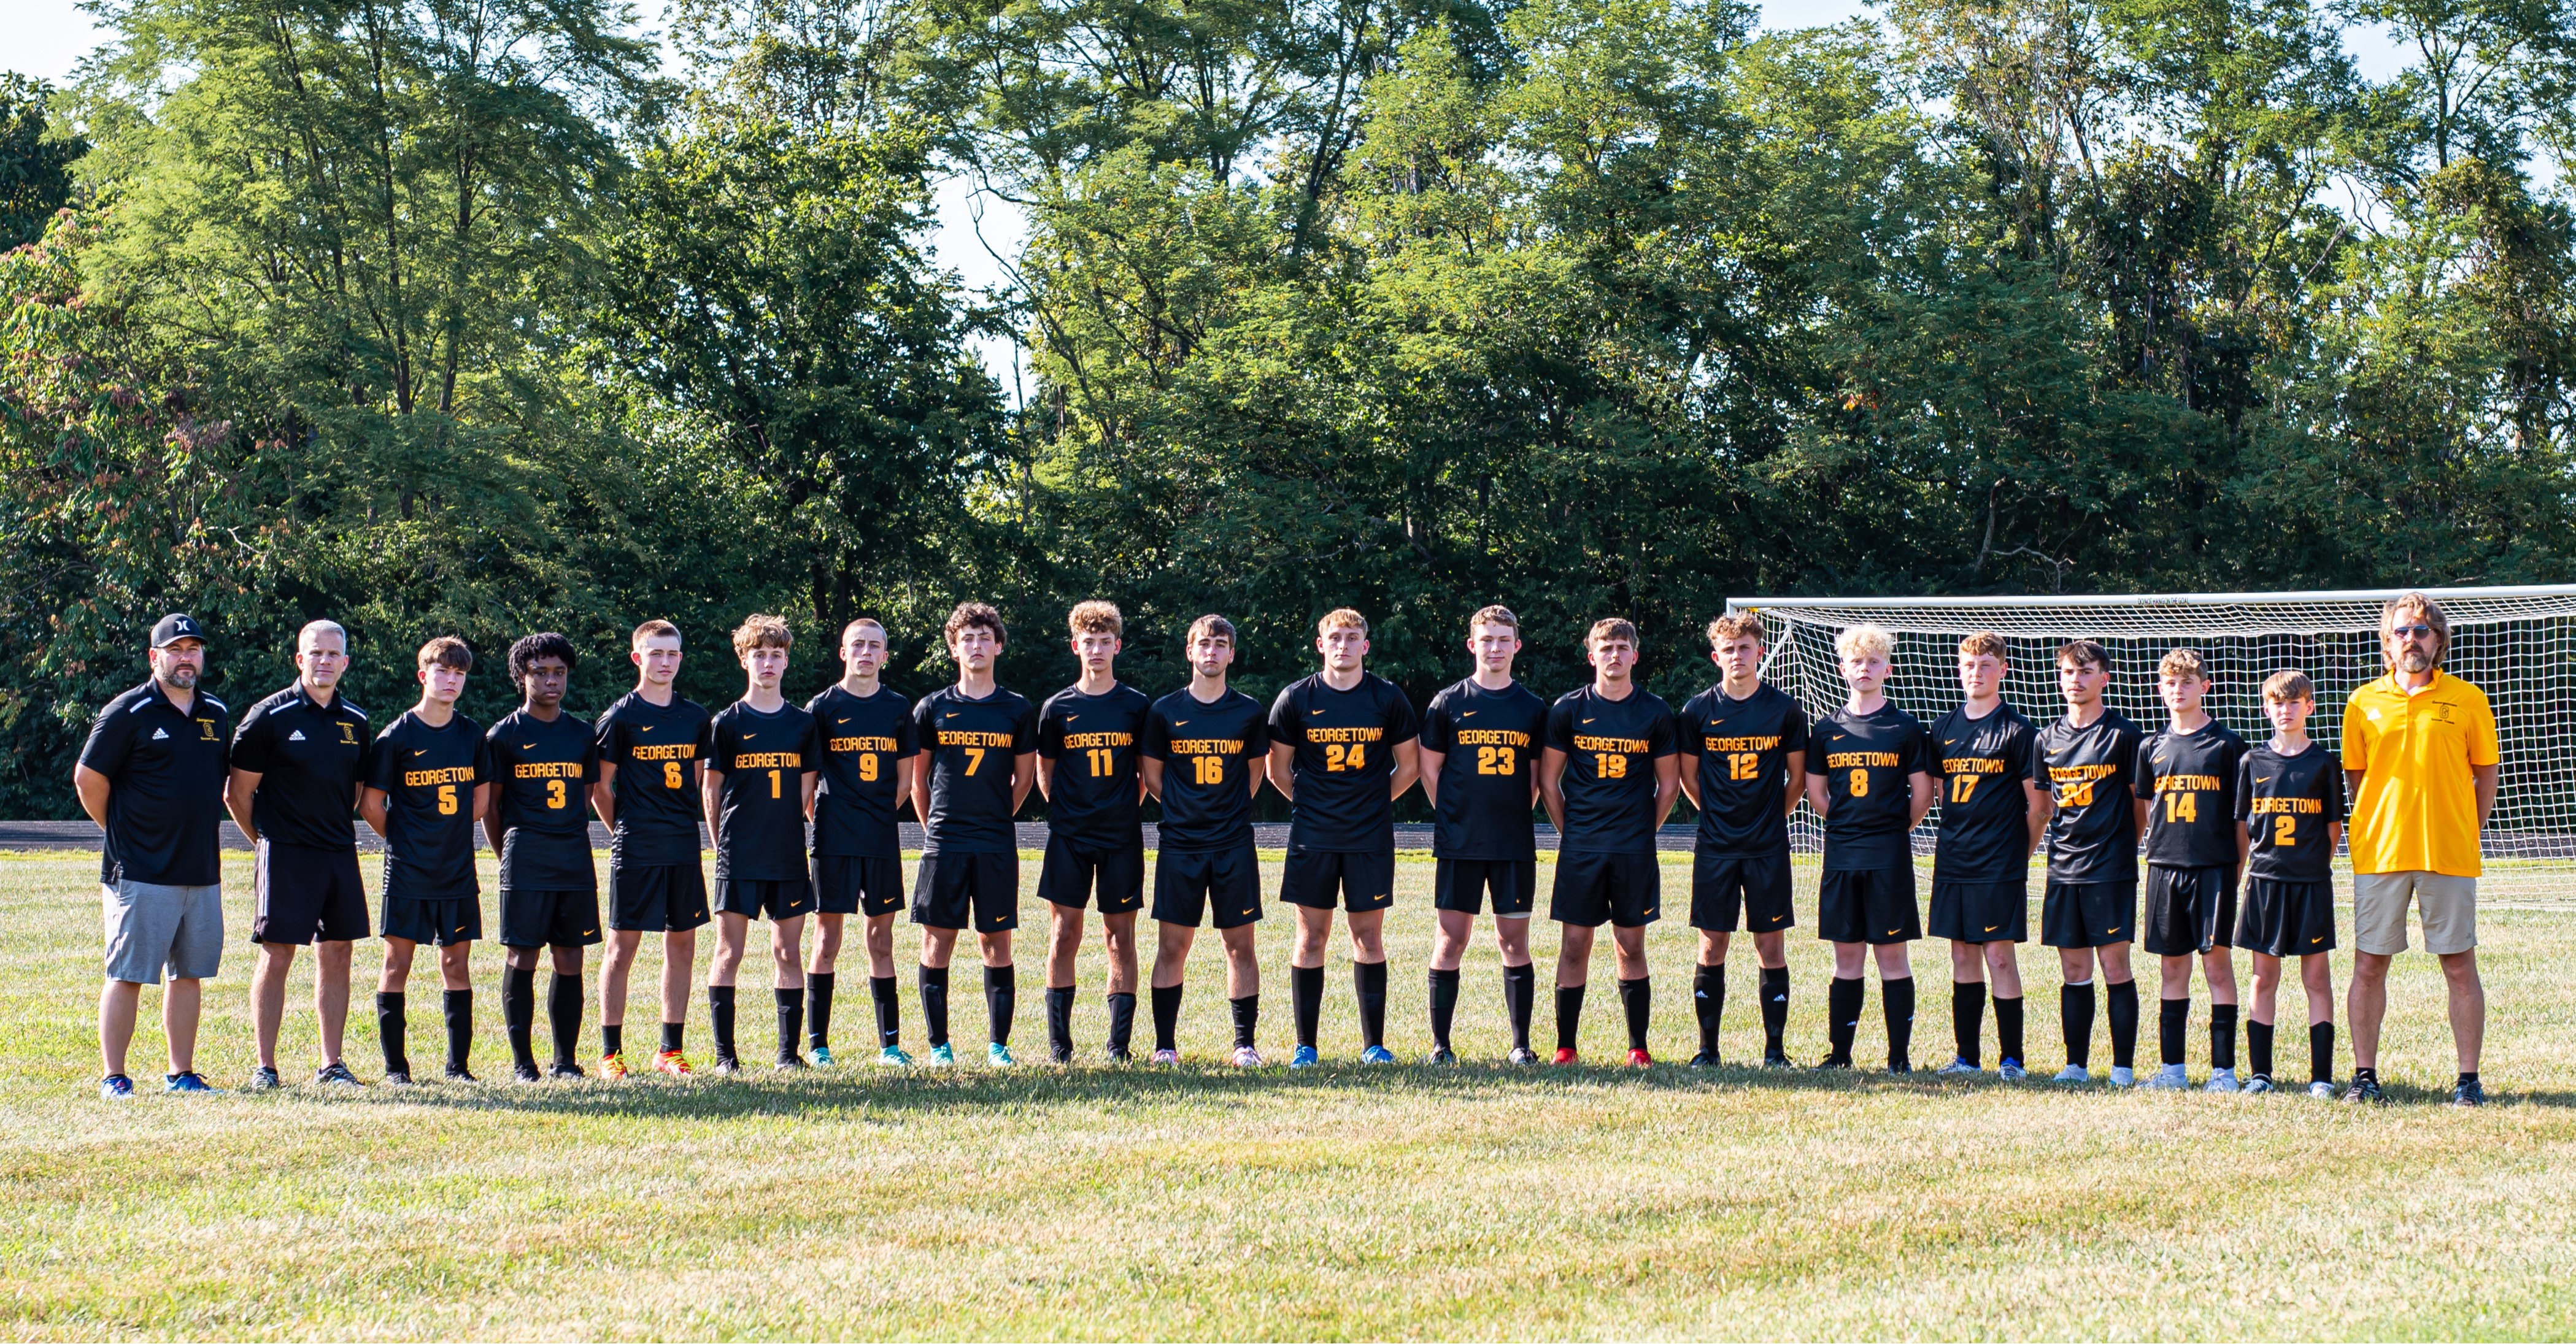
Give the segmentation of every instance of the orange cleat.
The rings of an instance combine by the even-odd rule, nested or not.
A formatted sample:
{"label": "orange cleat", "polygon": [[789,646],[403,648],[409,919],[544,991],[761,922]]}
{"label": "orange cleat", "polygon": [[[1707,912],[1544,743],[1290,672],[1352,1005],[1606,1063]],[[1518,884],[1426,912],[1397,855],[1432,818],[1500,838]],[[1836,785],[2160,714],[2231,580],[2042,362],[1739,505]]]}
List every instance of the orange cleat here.
{"label": "orange cleat", "polygon": [[1560,1047],[1555,1053],[1552,1063],[1556,1065],[1572,1065],[1579,1062],[1577,1051],[1571,1047]]}
{"label": "orange cleat", "polygon": [[628,1077],[630,1070],[623,1057],[622,1052],[613,1052],[602,1055],[598,1065],[599,1074],[602,1078],[612,1080],[622,1080]]}
{"label": "orange cleat", "polygon": [[674,1076],[686,1076],[692,1073],[691,1066],[683,1053],[676,1050],[660,1051],[656,1056],[653,1068],[658,1072]]}

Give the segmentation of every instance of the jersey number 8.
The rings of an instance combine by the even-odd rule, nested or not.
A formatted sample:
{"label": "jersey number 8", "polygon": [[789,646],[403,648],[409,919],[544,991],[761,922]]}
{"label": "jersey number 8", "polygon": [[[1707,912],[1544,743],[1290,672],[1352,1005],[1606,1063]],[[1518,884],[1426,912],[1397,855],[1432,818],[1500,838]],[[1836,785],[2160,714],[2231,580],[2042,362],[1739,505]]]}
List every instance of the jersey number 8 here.
{"label": "jersey number 8", "polygon": [[1865,797],[1869,791],[1869,777],[1866,768],[1854,768],[1849,771],[1848,792],[1851,797]]}

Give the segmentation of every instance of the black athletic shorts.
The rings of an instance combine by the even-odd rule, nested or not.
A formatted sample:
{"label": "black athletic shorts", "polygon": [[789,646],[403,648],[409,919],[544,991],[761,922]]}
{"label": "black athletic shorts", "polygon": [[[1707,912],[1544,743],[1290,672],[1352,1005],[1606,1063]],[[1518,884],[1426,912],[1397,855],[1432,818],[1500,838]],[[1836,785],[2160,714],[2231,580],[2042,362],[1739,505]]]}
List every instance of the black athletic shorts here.
{"label": "black athletic shorts", "polygon": [[2246,882],[2234,935],[2236,947],[2275,957],[2314,955],[2334,951],[2337,946],[2333,889],[2330,881],[2292,882],[2249,877]]}
{"label": "black athletic shorts", "polygon": [[1395,858],[1391,850],[1370,852],[1293,851],[1286,858],[1279,896],[1286,903],[1330,910],[1335,907],[1338,895],[1345,909],[1353,913],[1379,911],[1391,908]]}
{"label": "black athletic shorts", "polygon": [[699,863],[629,867],[612,862],[610,928],[623,931],[683,931],[697,928],[709,922],[710,909],[703,870]]}
{"label": "black athletic shorts", "polygon": [[1017,929],[1019,862],[1017,851],[996,853],[941,852],[924,854],[917,864],[910,919],[916,925],[989,934]]}
{"label": "black athletic shorts", "polygon": [[1701,851],[1694,854],[1691,923],[1697,929],[1734,933],[1741,926],[1755,933],[1782,931],[1794,925],[1789,854],[1750,856]]}
{"label": "black athletic shorts", "polygon": [[1536,860],[1484,860],[1440,858],[1435,861],[1435,909],[1476,915],[1483,913],[1486,894],[1491,893],[1494,916],[1529,916],[1535,908]]}
{"label": "black athletic shorts", "polygon": [[1969,943],[2004,942],[2019,943],[2027,941],[2028,905],[2026,881],[1978,882],[1935,880],[1932,885],[1928,931],[1930,937]]}
{"label": "black athletic shorts", "polygon": [[1839,943],[1893,944],[1921,938],[1922,931],[1915,891],[1915,869],[1910,862],[1885,868],[1830,870],[1821,875],[1818,900],[1818,938]]}
{"label": "black athletic shorts", "polygon": [[369,922],[356,850],[278,845],[263,837],[255,848],[255,915],[250,934],[252,943],[306,944],[315,942],[363,940],[369,936]]}
{"label": "black athletic shorts", "polygon": [[809,875],[816,897],[816,910],[823,914],[860,914],[870,918],[888,915],[905,908],[906,898],[899,857],[813,855],[809,863]]}
{"label": "black athletic shorts", "polygon": [[714,906],[718,912],[752,918],[765,917],[773,921],[804,916],[814,912],[816,902],[809,879],[792,879],[718,879],[714,896]]}
{"label": "black athletic shorts", "polygon": [[1199,927],[1213,906],[1215,927],[1222,929],[1248,925],[1262,919],[1257,853],[1250,839],[1232,847],[1209,850],[1160,850],[1155,864],[1155,893],[1151,917],[1158,921]]}
{"label": "black athletic shorts", "polygon": [[1044,850],[1038,896],[1051,904],[1079,909],[1087,906],[1096,888],[1100,911],[1104,914],[1133,912],[1143,907],[1145,866],[1142,844],[1095,850],[1077,846],[1051,833]]}
{"label": "black athletic shorts", "polygon": [[499,895],[500,941],[505,947],[525,949],[547,946],[586,946],[603,941],[596,890],[548,891],[521,891],[503,887]]}
{"label": "black athletic shorts", "polygon": [[1654,853],[1630,854],[1561,851],[1557,858],[1549,917],[1556,922],[1595,928],[1607,922],[1619,927],[1643,927],[1659,919],[1661,863]]}
{"label": "black athletic shorts", "polygon": [[2147,870],[2142,951],[2153,956],[2185,956],[2231,945],[2236,922],[2237,902],[2234,867],[2180,868],[2150,864]]}
{"label": "black athletic shorts", "polygon": [[2043,898],[2041,942],[2046,946],[2061,948],[2091,948],[2134,941],[2137,887],[2135,882],[2069,884],[2052,880],[2046,884]]}
{"label": "black athletic shorts", "polygon": [[479,897],[422,900],[389,898],[382,901],[380,913],[382,936],[388,939],[398,938],[440,947],[477,941],[482,938],[482,919]]}

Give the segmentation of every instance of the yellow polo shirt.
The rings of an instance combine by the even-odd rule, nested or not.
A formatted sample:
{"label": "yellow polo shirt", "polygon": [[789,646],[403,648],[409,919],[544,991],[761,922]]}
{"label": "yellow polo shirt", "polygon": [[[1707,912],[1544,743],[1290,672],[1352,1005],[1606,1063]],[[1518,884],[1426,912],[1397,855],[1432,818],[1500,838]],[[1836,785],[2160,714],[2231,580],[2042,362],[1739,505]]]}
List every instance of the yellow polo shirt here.
{"label": "yellow polo shirt", "polygon": [[2389,675],[2366,684],[2351,694],[2343,722],[2342,767],[2365,772],[2346,827],[2354,869],[2357,874],[2420,871],[2473,878],[2482,872],[2475,787],[2470,766],[2494,766],[2499,759],[2496,724],[2487,696],[2477,687],[2438,670],[2431,685],[2411,696]]}

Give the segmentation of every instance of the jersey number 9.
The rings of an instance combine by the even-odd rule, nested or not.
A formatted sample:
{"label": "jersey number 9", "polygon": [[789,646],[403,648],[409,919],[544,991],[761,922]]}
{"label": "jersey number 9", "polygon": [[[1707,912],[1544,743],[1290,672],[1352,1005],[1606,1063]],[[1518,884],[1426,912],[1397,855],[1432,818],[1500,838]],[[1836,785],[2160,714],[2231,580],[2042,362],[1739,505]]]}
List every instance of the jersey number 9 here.
{"label": "jersey number 9", "polygon": [[876,753],[861,753],[858,758],[858,775],[861,780],[867,782],[876,782],[880,776]]}

